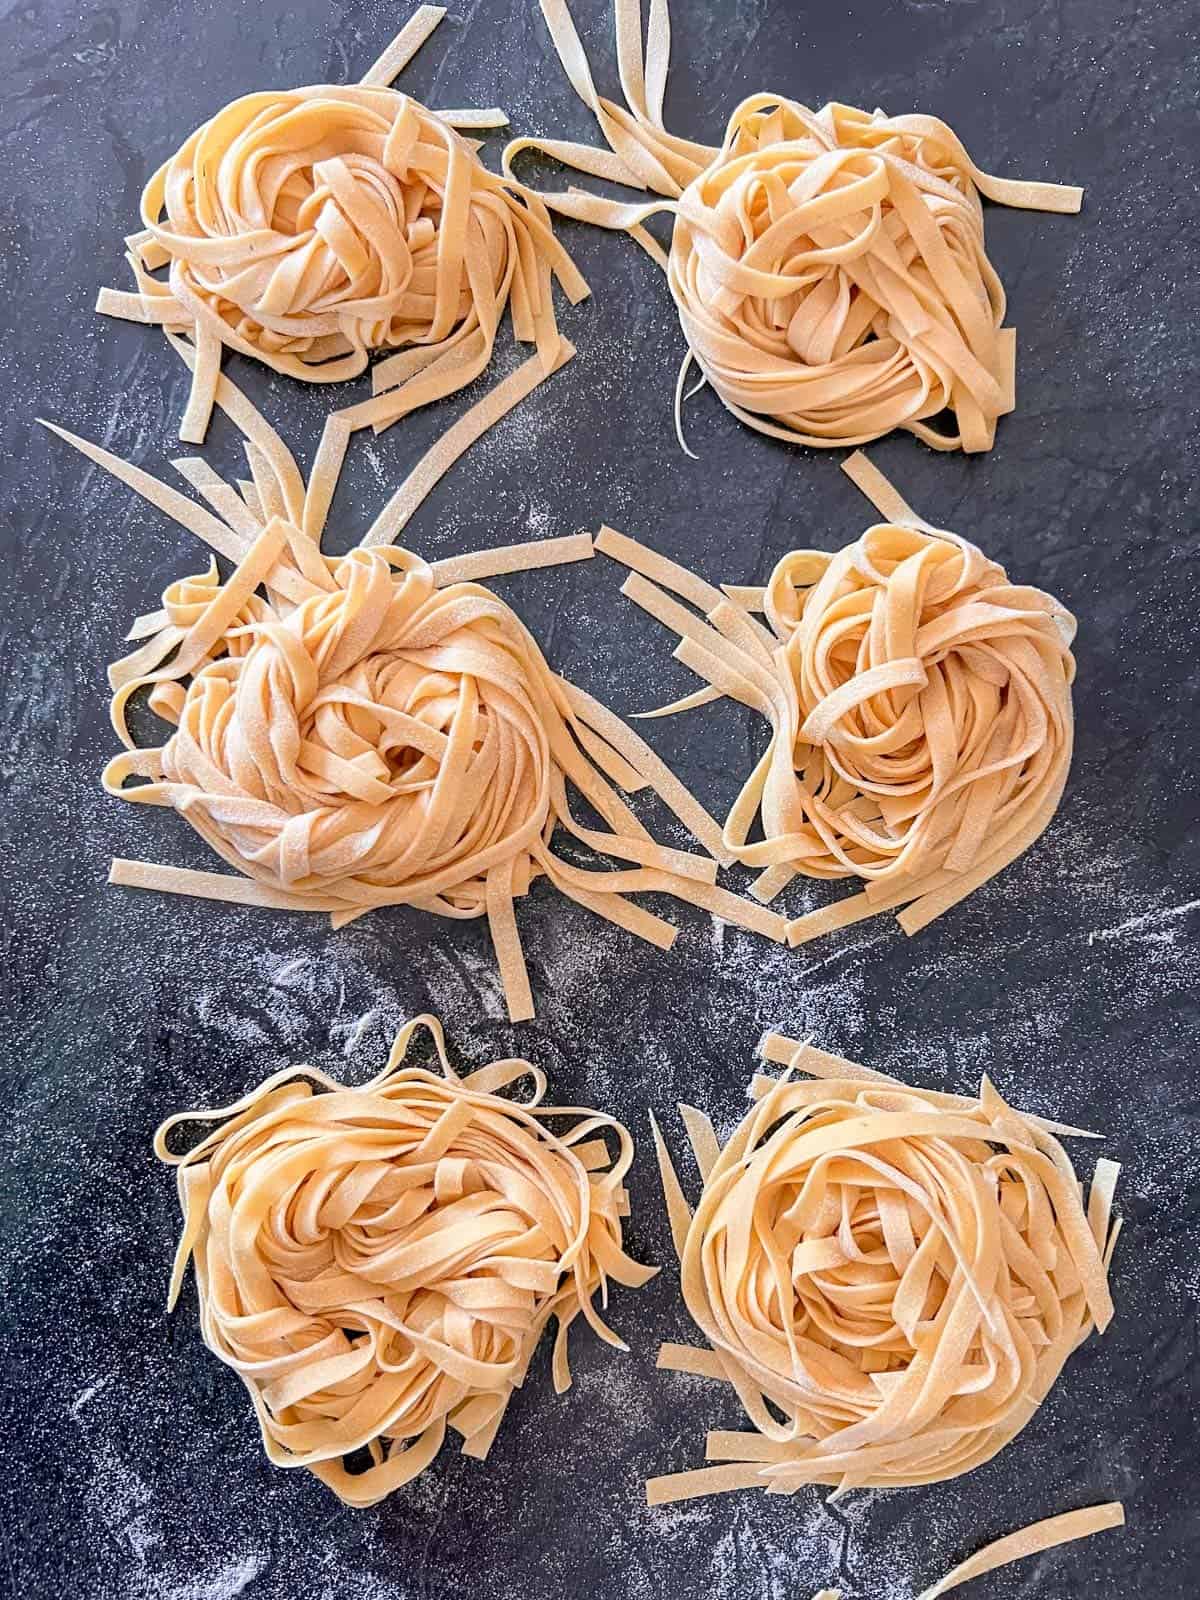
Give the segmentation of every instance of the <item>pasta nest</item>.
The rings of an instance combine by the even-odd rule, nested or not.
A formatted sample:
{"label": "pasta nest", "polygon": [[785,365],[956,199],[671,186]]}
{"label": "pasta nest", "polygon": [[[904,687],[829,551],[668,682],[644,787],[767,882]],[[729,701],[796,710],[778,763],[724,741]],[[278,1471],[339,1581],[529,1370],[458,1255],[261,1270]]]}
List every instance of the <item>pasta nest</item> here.
{"label": "pasta nest", "polygon": [[785,1493],[810,1482],[846,1488],[907,1486],[950,1479],[990,1459],[1023,1428],[1052,1387],[1070,1353],[1113,1314],[1106,1276],[1115,1163],[1099,1163],[1087,1214],[1072,1163],[1048,1124],[1012,1110],[985,1078],[978,1098],[920,1091],[800,1046],[796,1064],[830,1081],[759,1080],[762,1097],[721,1151],[703,1114],[685,1109],[705,1183],[694,1215],[689,1215],[660,1139],[660,1154],[680,1255],[683,1298],[716,1357],[668,1345],[660,1362],[732,1382],[756,1432],[710,1434],[708,1459],[735,1464],[656,1481],[652,1500],[754,1485]]}
{"label": "pasta nest", "polygon": [[[727,408],[761,433],[813,446],[852,446],[904,427],[937,449],[990,449],[998,417],[1013,408],[1013,340],[1003,328],[1005,292],[985,253],[982,210],[969,157],[952,131],[936,118],[913,115],[892,118],[833,103],[815,113],[793,101],[758,93],[736,108],[717,156],[684,190],[678,202],[667,276],[691,353]],[[957,430],[946,434],[927,422],[947,408],[955,413]]]}
{"label": "pasta nest", "polygon": [[[1008,206],[1076,214],[1083,191],[1073,186],[993,177],[976,166],[952,131],[941,120],[920,114],[890,117],[831,102],[816,112],[778,94],[756,93],[736,107],[720,148],[671,135],[662,123],[672,37],[668,3],[654,0],[643,33],[641,0],[614,0],[622,105],[599,94],[566,0],[542,0],[543,15],[566,76],[598,122],[608,148],[537,136],[511,140],[503,158],[506,172],[530,149],[589,175],[649,191],[662,198],[633,204],[574,189],[543,197],[556,213],[627,232],[665,269],[689,348],[676,388],[676,429],[685,451],[680,415],[687,373],[693,359],[726,406],[752,428],[790,442],[825,448],[863,443],[903,427],[939,450],[986,451],[993,441],[997,418],[1014,408],[1015,333],[1002,327],[1006,296],[985,252],[981,194]],[[675,217],[669,255],[643,224],[664,210]],[[947,408],[955,414],[954,430],[943,432],[929,423]]]}
{"label": "pasta nest", "polygon": [[[474,917],[488,911],[489,881],[505,895],[522,894],[538,873],[559,870],[546,846],[566,796],[559,761],[574,762],[561,722],[568,700],[530,635],[509,607],[479,585],[459,583],[439,590],[427,562],[396,547],[358,548],[339,561],[307,554],[308,597],[288,611],[252,593],[188,685],[161,683],[149,703],[178,726],[161,750],[150,753],[158,782],[124,791],[127,797],[174,806],[227,862],[302,908],[330,911],[342,923],[376,905],[409,904],[450,917]],[[168,621],[184,628],[221,593],[215,570],[166,594]],[[148,771],[126,755],[111,765],[106,781],[116,790],[130,770]]]}
{"label": "pasta nest", "polygon": [[[1074,616],[1040,589],[1010,583],[1005,569],[960,535],[925,524],[866,459],[856,453],[845,468],[887,517],[838,553],[796,550],[779,560],[765,588],[715,587],[634,540],[604,528],[596,547],[633,569],[622,591],[681,637],[674,655],[706,681],[704,688],[653,713],[673,714],[727,694],[767,719],[772,736],[726,817],[721,842],[730,854],[761,872],[752,892],[768,902],[796,877],[865,879],[862,893],[792,919],[787,929],[793,945],[889,909],[909,935],[929,924],[1029,849],[1053,818],[1065,788],[1073,747]],[[704,612],[704,621],[671,597],[670,589]]]}
{"label": "pasta nest", "polygon": [[[473,580],[592,558],[594,546],[587,532],[427,562],[391,542],[437,475],[422,469],[390,498],[359,547],[339,559],[319,552],[331,484],[321,465],[328,429],[307,487],[286,444],[225,378],[217,400],[244,428],[253,479],[229,485],[201,459],[175,464],[219,516],[98,446],[47,423],[53,431],[236,564],[223,583],[216,565],[167,587],[162,608],[137,618],[127,636],[136,648],[109,667],[111,723],[125,748],[104,768],[103,785],[114,798],[176,809],[239,875],[116,858],[108,881],[130,887],[285,910],[328,912],[337,926],[375,907],[404,904],[451,918],[487,917],[511,1021],[535,1015],[513,902],[544,874],[563,895],[664,950],[676,937],[673,925],[628,897],[642,892],[665,893],[783,942],[784,918],[717,885],[718,865],[732,863],[715,820],[628,726],[585,691],[552,673],[535,640],[506,603]],[[697,853],[660,845],[621,796],[652,788],[705,848]],[[140,746],[127,721],[128,702],[146,688],[151,709],[176,728],[161,746]],[[550,848],[559,824],[597,854],[616,857],[619,865],[578,865]],[[606,826],[589,826],[572,815],[569,784]]]}
{"label": "pasta nest", "polygon": [[[618,1122],[590,1112],[541,1106],[545,1076],[526,1061],[504,1059],[460,1079],[448,1065],[437,1019],[421,1017],[404,1026],[382,1073],[362,1088],[348,1088],[310,1068],[285,1068],[241,1101],[218,1112],[183,1113],[164,1122],[155,1140],[159,1157],[176,1166],[184,1222],[170,1294],[174,1304],[188,1260],[194,1261],[204,1343],[241,1377],[252,1398],[268,1456],[277,1466],[309,1468],[350,1506],[371,1505],[428,1467],[450,1426],[464,1436],[463,1453],[483,1457],[547,1322],[558,1319],[553,1368],[556,1389],[570,1386],[566,1331],[579,1315],[609,1344],[624,1348],[591,1303],[610,1279],[637,1287],[654,1274],[623,1253],[621,1217],[628,1212],[623,1180],[633,1155],[630,1135]],[[442,1074],[402,1064],[413,1033],[428,1027],[442,1062]],[[170,1153],[168,1137],[180,1123],[225,1119],[185,1156]],[[526,1074],[534,1078],[533,1098],[521,1106],[494,1092]],[[553,1115],[573,1118],[573,1127],[557,1137],[544,1124]],[[370,1464],[341,1459],[365,1448]]]}
{"label": "pasta nest", "polygon": [[131,261],[145,305],[162,308],[163,286],[143,270],[169,262],[169,292],[185,322],[282,373],[321,384],[351,378],[364,371],[370,351],[415,346],[404,368],[380,374],[381,383],[402,382],[438,358],[458,372],[457,388],[485,368],[500,316],[511,296],[517,336],[556,342],[550,298],[550,271],[560,271],[576,296],[586,290],[554,236],[542,202],[483,168],[472,147],[446,122],[404,94],[380,86],[321,86],[242,96],[196,130],[145,187],[141,210],[146,233],[131,242]]}
{"label": "pasta nest", "polygon": [[1059,803],[1071,757],[1074,619],[1058,601],[1036,588],[1011,584],[1003,567],[953,532],[884,523],[872,527],[841,553],[793,552],[777,563],[763,597],[766,615],[782,646],[778,658],[788,696],[776,709],[780,759],[751,781],[772,846],[742,848],[744,858],[779,860],[782,849],[791,868],[814,877],[859,876],[884,888],[936,872],[965,874],[1006,841],[1041,831]]}

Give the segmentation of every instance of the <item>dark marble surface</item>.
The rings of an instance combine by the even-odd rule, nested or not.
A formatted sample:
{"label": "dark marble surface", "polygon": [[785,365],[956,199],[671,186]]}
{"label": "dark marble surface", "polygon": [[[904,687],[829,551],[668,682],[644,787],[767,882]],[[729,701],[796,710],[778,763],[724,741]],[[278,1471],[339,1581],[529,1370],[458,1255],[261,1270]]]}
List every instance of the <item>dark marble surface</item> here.
{"label": "dark marble surface", "polygon": [[[42,412],[169,476],[185,377],[157,335],[91,317],[97,285],[123,282],[120,236],[133,225],[141,182],[192,126],[237,92],[360,74],[406,13],[382,4],[38,0],[3,7],[0,214],[5,552],[0,618],[4,1048],[1,1218],[5,1555],[0,1585],[25,1600],[67,1593],[91,1600],[396,1600],[803,1596],[832,1580],[853,1600],[908,1596],[981,1542],[1042,1515],[1116,1496],[1127,1504],[1129,1528],[980,1581],[978,1596],[1182,1600],[1200,1584],[1196,1502],[1200,1181],[1197,1053],[1196,489],[1197,157],[1194,8],[1112,0],[917,0],[802,7],[760,0],[678,0],[668,125],[712,139],[738,97],[760,88],[943,115],[990,171],[1086,184],[1081,218],[988,211],[988,240],[1020,331],[1019,406],[986,459],[941,458],[903,437],[872,452],[917,506],[1059,595],[1079,614],[1078,755],[1061,816],[1029,857],[913,942],[883,922],[789,954],[684,910],[674,953],[645,952],[544,891],[520,910],[542,1012],[531,1026],[506,1025],[482,927],[383,913],[335,935],[320,922],[128,894],[103,887],[112,853],[206,866],[205,851],[172,815],[105,800],[97,776],[111,749],[103,672],[129,619],[198,558],[186,535],[33,426]],[[734,1122],[760,1027],[775,1024],[929,1085],[967,1089],[985,1067],[1019,1103],[1105,1130],[1126,1164],[1112,1331],[1078,1353],[1037,1421],[999,1459],[958,1484],[824,1505],[814,1490],[783,1501],[747,1494],[651,1513],[642,1478],[699,1463],[705,1427],[739,1423],[735,1400],[653,1367],[660,1339],[689,1336],[673,1270],[612,1306],[631,1356],[575,1340],[576,1388],[555,1398],[542,1354],[484,1469],[448,1450],[418,1483],[371,1512],[344,1511],[311,1477],[268,1467],[241,1386],[201,1348],[192,1289],[172,1320],[162,1306],[177,1220],[172,1180],[149,1153],[153,1127],[172,1108],[228,1100],[280,1065],[305,1057],[365,1079],[404,1014],[439,1009],[468,1060],[517,1049],[545,1065],[557,1095],[619,1113],[640,1139],[629,1240],[643,1259],[671,1260],[645,1115],[685,1097]],[[687,413],[696,463],[677,452],[668,415],[681,341],[656,269],[627,241],[564,227],[596,295],[562,319],[580,357],[466,458],[409,527],[409,542],[433,556],[611,521],[718,579],[752,581],[795,544],[841,545],[867,522],[867,509],[830,457],[790,450],[745,431],[706,394]],[[506,104],[517,128],[593,136],[551,52],[534,0],[453,0],[454,12],[404,82],[432,104]],[[602,561],[502,584],[560,669],[627,712],[681,691],[686,678],[654,627],[617,596],[619,572]],[[715,809],[727,803],[762,727],[735,709],[655,725],[654,740]],[[462,397],[352,451],[330,543],[349,545]],[[276,381],[239,360],[231,369],[304,455],[331,395]],[[607,6],[578,0],[602,86],[616,84]],[[237,440],[216,425],[206,454],[232,468]]]}

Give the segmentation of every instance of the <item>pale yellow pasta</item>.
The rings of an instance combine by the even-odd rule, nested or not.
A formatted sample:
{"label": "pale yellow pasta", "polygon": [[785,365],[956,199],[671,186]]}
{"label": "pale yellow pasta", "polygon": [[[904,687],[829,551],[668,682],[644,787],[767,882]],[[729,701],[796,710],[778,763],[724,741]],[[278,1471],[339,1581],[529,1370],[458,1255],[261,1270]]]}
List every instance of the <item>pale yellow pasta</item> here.
{"label": "pale yellow pasta", "polygon": [[696,1209],[689,1206],[656,1125],[655,1136],[685,1301],[707,1347],[663,1345],[658,1365],[732,1384],[751,1428],[709,1433],[706,1454],[714,1465],[648,1481],[651,1505],[752,1486],[785,1495],[808,1483],[848,1489],[942,1483],[991,1459],[1029,1423],[1075,1348],[1112,1318],[1107,1268],[1119,1226],[1110,1216],[1117,1164],[1098,1160],[1086,1209],[1079,1180],[1056,1133],[1075,1133],[1009,1107],[985,1076],[977,1098],[922,1090],[773,1033],[763,1041],[764,1055],[789,1066],[785,1078],[755,1080],[756,1103],[722,1149],[704,1113],[680,1107],[704,1184]]}
{"label": "pale yellow pasta", "polygon": [[[1050,594],[1016,583],[970,541],[920,520],[866,458],[856,453],[844,468],[888,519],[836,554],[802,549],[780,559],[764,589],[714,588],[635,541],[604,528],[596,547],[632,569],[622,591],[681,637],[675,654],[707,687],[656,714],[685,710],[725,694],[748,705],[770,723],[771,738],[726,818],[722,843],[738,860],[761,871],[754,892],[765,901],[774,897],[795,877],[864,879],[864,892],[792,920],[787,934],[794,945],[892,908],[906,934],[921,930],[1027,850],[1050,823],[1064,791],[1073,745],[1074,617]],[[705,614],[705,621],[666,592],[673,591]]]}
{"label": "pale yellow pasta", "polygon": [[[934,1600],[962,1583],[1016,1561],[1072,1541],[1124,1525],[1124,1510],[1119,1502],[1111,1502],[1057,1515],[1029,1525],[984,1547],[923,1592],[917,1600]],[[840,1590],[822,1589],[812,1600],[841,1600]]]}
{"label": "pale yellow pasta", "polygon": [[[252,478],[236,490],[199,459],[176,464],[210,510],[90,442],[55,428],[56,433],[173,517],[235,566],[223,582],[216,565],[168,587],[161,608],[134,623],[134,651],[110,668],[113,726],[126,749],[106,767],[104,786],[122,800],[174,808],[237,875],[117,860],[110,879],[117,884],[280,909],[328,913],[338,926],[375,908],[403,904],[452,919],[487,918],[512,1020],[528,1019],[535,1009],[513,906],[544,875],[564,896],[665,950],[677,929],[627,896],[644,891],[671,895],[783,942],[785,919],[716,885],[717,864],[730,862],[717,824],[649,748],[604,706],[551,671],[535,640],[508,605],[474,580],[494,574],[592,557],[592,538],[579,534],[429,563],[393,541],[460,442],[447,435],[442,452],[391,498],[360,546],[342,557],[326,557],[308,530],[322,526],[331,491],[321,456],[307,485],[285,444],[224,376],[216,399],[245,431]],[[704,855],[660,846],[617,792],[653,787],[704,846]],[[141,689],[150,689],[150,707],[175,729],[160,747],[139,748],[126,722],[126,704]],[[552,847],[559,826],[621,865],[577,867]],[[594,828],[574,817],[569,784],[605,824]]]}
{"label": "pale yellow pasta", "polygon": [[203,441],[216,395],[223,350],[232,349],[305,382],[330,383],[357,377],[375,351],[399,351],[373,369],[374,397],[332,414],[328,450],[343,449],[351,431],[369,425],[379,432],[419,407],[457,392],[486,370],[504,310],[509,310],[516,339],[536,344],[537,376],[548,377],[571,351],[555,325],[552,280],[576,303],[588,286],[554,236],[544,202],[523,187],[488,171],[458,127],[496,127],[508,121],[501,110],[434,112],[387,86],[438,24],[445,8],[424,5],[359,85],[323,85],[243,95],[197,129],[147,183],[141,201],[143,230],[127,239],[127,258],[137,286],[133,292],[102,290],[97,310],[190,336],[196,351],[192,392],[179,434],[187,442]]}
{"label": "pale yellow pasta", "polygon": [[1057,1515],[1026,1526],[985,1546],[919,1595],[918,1600],[934,1600],[962,1583],[1016,1561],[1072,1541],[1125,1525],[1123,1506],[1118,1502],[1110,1502]]}
{"label": "pale yellow pasta", "polygon": [[[1082,191],[1067,186],[996,179],[976,167],[954,133],[936,117],[869,112],[832,102],[816,112],[778,93],[751,94],[732,112],[719,148],[666,134],[661,111],[671,43],[667,0],[652,0],[644,51],[640,0],[615,0],[618,53],[627,109],[597,94],[566,0],[541,0],[543,14],[572,86],[596,116],[610,150],[539,138],[513,140],[506,155],[506,172],[524,149],[536,149],[591,175],[654,191],[662,200],[630,205],[575,191],[543,197],[563,214],[631,232],[664,268],[689,350],[677,385],[677,417],[688,368],[692,360],[728,409],[759,432],[813,447],[855,445],[904,428],[939,450],[986,451],[993,442],[997,418],[1014,408],[1015,335],[1004,327],[1005,291],[985,252],[981,195],[1008,205],[1050,211],[1079,211]],[[641,225],[658,211],[674,216],[669,257]],[[933,422],[945,410],[955,417],[949,432]]]}
{"label": "pale yellow pasta", "polygon": [[[502,1059],[460,1078],[451,1067],[438,1020],[425,1015],[404,1025],[380,1074],[362,1087],[347,1086],[310,1067],[285,1068],[231,1106],[172,1115],[157,1131],[155,1153],[176,1168],[183,1223],[168,1300],[175,1305],[189,1260],[194,1265],[204,1342],[243,1381],[250,1395],[268,1456],[276,1466],[309,1468],[349,1506],[370,1506],[423,1471],[437,1454],[450,1427],[463,1437],[462,1453],[484,1459],[545,1327],[557,1320],[553,1372],[556,1391],[570,1387],[566,1335],[581,1316],[607,1344],[626,1349],[594,1307],[611,1282],[638,1288],[655,1274],[623,1252],[621,1218],[629,1213],[624,1181],[634,1152],[629,1132],[611,1118],[581,1108],[544,1106],[545,1076],[526,1060]],[[414,1034],[427,1030],[439,1070],[405,1063]],[[183,1155],[171,1151],[175,1129],[220,1122]],[[497,1093],[525,1077],[534,1091],[522,1105]],[[346,1463],[359,1450],[368,1453],[364,1471]],[[569,1130],[551,1133],[549,1119],[570,1118]]]}

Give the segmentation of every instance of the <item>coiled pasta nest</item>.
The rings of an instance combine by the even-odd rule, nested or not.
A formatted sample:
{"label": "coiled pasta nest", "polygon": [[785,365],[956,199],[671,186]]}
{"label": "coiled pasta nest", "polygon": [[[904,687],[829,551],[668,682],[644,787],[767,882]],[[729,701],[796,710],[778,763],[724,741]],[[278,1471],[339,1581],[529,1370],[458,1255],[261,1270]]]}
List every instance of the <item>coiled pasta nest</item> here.
{"label": "coiled pasta nest", "polygon": [[[361,1088],[349,1088],[310,1068],[284,1069],[231,1107],[171,1117],[157,1132],[156,1152],[176,1167],[184,1222],[170,1294],[174,1304],[189,1259],[195,1267],[204,1342],[243,1381],[251,1397],[268,1456],[279,1467],[307,1467],[350,1506],[370,1506],[427,1468],[451,1427],[463,1437],[463,1453],[484,1457],[546,1325],[555,1318],[554,1387],[568,1388],[567,1330],[581,1316],[606,1343],[624,1348],[592,1304],[609,1280],[637,1287],[654,1275],[621,1248],[632,1140],[623,1126],[598,1113],[542,1105],[545,1077],[525,1060],[502,1060],[461,1078],[450,1068],[437,1019],[421,1016],[401,1029],[383,1073]],[[171,1154],[169,1137],[181,1125],[215,1118],[222,1124],[182,1156]],[[424,1027],[431,1036],[442,1071],[403,1065],[413,1035]],[[496,1093],[525,1075],[533,1078],[534,1096],[522,1106]],[[569,1131],[552,1134],[545,1119],[571,1118]]]}
{"label": "coiled pasta nest", "polygon": [[708,1459],[725,1464],[651,1481],[651,1503],[742,1487],[788,1493],[810,1482],[838,1488],[907,1486],[951,1479],[992,1458],[1031,1420],[1075,1348],[1113,1315],[1106,1273],[1116,1233],[1109,1214],[1118,1166],[1099,1161],[1086,1211],[1080,1182],[1056,1133],[1076,1133],[1012,1110],[985,1077],[977,1098],[920,1090],[778,1035],[767,1035],[765,1054],[821,1081],[758,1080],[759,1100],[722,1149],[701,1112],[683,1109],[705,1187],[692,1213],[656,1129],[685,1302],[710,1349],[666,1345],[659,1364],[732,1383],[753,1430],[709,1434]]}

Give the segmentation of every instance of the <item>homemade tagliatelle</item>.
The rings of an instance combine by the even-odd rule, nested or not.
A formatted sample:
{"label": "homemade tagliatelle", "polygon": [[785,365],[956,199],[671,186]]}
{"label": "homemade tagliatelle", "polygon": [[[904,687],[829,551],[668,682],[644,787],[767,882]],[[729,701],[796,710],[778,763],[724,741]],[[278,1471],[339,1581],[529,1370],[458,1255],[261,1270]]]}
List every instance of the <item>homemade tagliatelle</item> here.
{"label": "homemade tagliatelle", "polygon": [[[224,582],[215,565],[167,588],[162,609],[138,619],[129,637],[141,642],[110,670],[113,724],[125,748],[106,768],[104,786],[123,800],[175,808],[237,875],[117,860],[110,882],[273,908],[328,913],[339,926],[379,906],[408,905],[452,919],[487,916],[512,1020],[533,1016],[533,1003],[513,905],[543,875],[564,895],[665,950],[676,928],[625,897],[640,891],[670,894],[783,942],[784,918],[715,885],[717,865],[730,862],[716,823],[638,737],[589,695],[552,673],[533,637],[508,605],[474,579],[592,556],[586,533],[429,563],[392,541],[430,483],[426,478],[398,489],[360,546],[342,557],[325,557],[305,527],[323,522],[328,484],[316,471],[307,486],[285,444],[224,377],[216,399],[245,430],[252,477],[236,490],[198,459],[176,464],[212,511],[93,444],[53,430],[235,563]],[[629,791],[652,787],[705,846],[705,855],[659,846],[612,786]],[[129,698],[140,689],[175,732],[159,747],[139,749],[125,719]],[[624,864],[615,870],[574,866],[552,848],[557,826]],[[612,830],[588,827],[572,814],[570,784]]]}
{"label": "homemade tagliatelle", "polygon": [[[765,902],[796,877],[864,879],[865,891],[791,921],[787,935],[794,945],[891,908],[908,935],[924,927],[1023,853],[1049,825],[1064,791],[1073,745],[1074,618],[1052,595],[1010,581],[1004,569],[963,538],[922,521],[864,456],[855,453],[844,468],[886,518],[840,552],[795,551],[779,560],[765,589],[714,587],[640,544],[605,527],[596,547],[633,569],[622,591],[682,638],[675,653],[708,687],[653,714],[681,711],[727,694],[757,710],[771,724],[771,739],[726,819],[722,842],[737,859],[762,871],[753,892]],[[671,589],[707,615],[705,622],[664,591]],[[763,838],[749,836],[758,818]]]}
{"label": "homemade tagliatelle", "polygon": [[[506,306],[517,338],[538,346],[524,379],[525,393],[571,353],[558,333],[552,301],[552,277],[573,303],[587,295],[587,285],[553,234],[545,204],[521,186],[488,171],[458,129],[502,126],[503,111],[431,111],[387,86],[443,18],[444,8],[424,5],[358,85],[327,85],[249,94],[233,102],[196,130],[147,183],[141,203],[143,230],[126,240],[136,291],[102,290],[97,310],[188,335],[195,345],[193,387],[179,436],[190,443],[203,441],[215,399],[223,349],[234,349],[294,378],[323,384],[357,377],[375,350],[400,351],[373,369],[374,397],[331,416],[327,451],[344,451],[351,431],[370,425],[379,432],[420,406],[458,392],[486,369]],[[165,265],[165,281],[151,274]]]}
{"label": "homemade tagliatelle", "polygon": [[733,1384],[752,1427],[708,1434],[707,1468],[649,1480],[651,1505],[752,1486],[786,1494],[807,1483],[833,1486],[836,1491],[940,1482],[967,1473],[1005,1447],[1035,1414],[1074,1349],[1113,1315],[1106,1273],[1120,1225],[1110,1215],[1118,1165],[1099,1159],[1085,1210],[1081,1185],[1058,1136],[1079,1132],[1011,1109],[985,1077],[977,1097],[925,1091],[773,1033],[763,1041],[763,1054],[791,1069],[783,1079],[755,1079],[756,1103],[722,1149],[702,1112],[681,1107],[704,1186],[696,1209],[689,1208],[657,1126],[655,1135],[685,1302],[709,1348],[664,1344],[658,1365]]}
{"label": "homemade tagliatelle", "polygon": [[[539,138],[514,140],[505,155],[505,171],[524,150],[534,148],[580,170],[665,197],[633,205],[574,191],[542,197],[557,212],[633,233],[664,268],[688,346],[677,389],[677,414],[692,360],[728,409],[758,432],[818,447],[856,445],[904,428],[939,450],[983,451],[991,447],[998,417],[1014,408],[1015,332],[1003,327],[1006,294],[985,250],[981,195],[1009,206],[1077,213],[1083,194],[1077,187],[996,179],[977,168],[952,130],[934,116],[873,113],[832,102],[816,112],[779,94],[752,94],[732,112],[720,147],[686,141],[664,132],[662,105],[671,43],[667,0],[652,0],[644,54],[640,0],[615,0],[618,52],[627,109],[597,94],[566,0],[540,0],[550,32],[571,83],[598,120],[610,150]],[[675,217],[669,257],[641,225],[663,210]],[[953,412],[952,428],[934,425],[943,411]]]}
{"label": "homemade tagliatelle", "polygon": [[[349,1087],[310,1067],[286,1068],[228,1107],[176,1114],[159,1127],[154,1150],[176,1169],[183,1223],[168,1300],[174,1307],[189,1260],[194,1264],[204,1342],[240,1376],[251,1397],[269,1459],[279,1467],[307,1467],[351,1507],[370,1506],[423,1471],[438,1453],[449,1426],[463,1437],[462,1453],[483,1460],[547,1323],[558,1320],[552,1371],[557,1392],[570,1387],[566,1336],[580,1315],[607,1344],[626,1349],[594,1307],[611,1282],[638,1288],[655,1274],[622,1251],[622,1218],[629,1213],[624,1181],[633,1155],[630,1134],[612,1118],[579,1108],[544,1106],[545,1074],[524,1059],[499,1060],[461,1078],[451,1069],[438,1020],[419,1016],[399,1032],[383,1072],[361,1088]],[[432,1041],[440,1071],[405,1063],[414,1034],[424,1028]],[[175,1129],[216,1120],[221,1124],[182,1155],[170,1148]],[[521,1105],[497,1092],[528,1076],[533,1096]],[[550,1118],[571,1119],[569,1130],[553,1133]],[[365,1451],[361,1469],[346,1459]]]}

